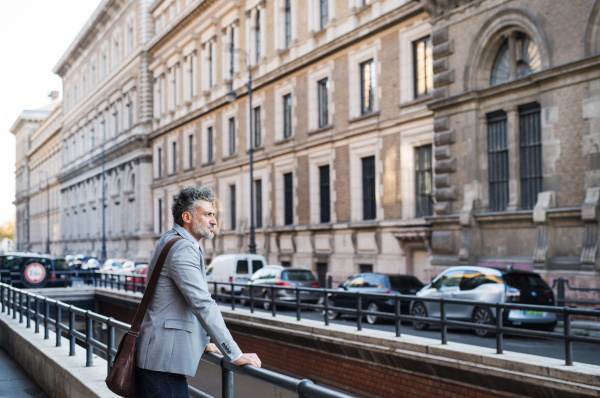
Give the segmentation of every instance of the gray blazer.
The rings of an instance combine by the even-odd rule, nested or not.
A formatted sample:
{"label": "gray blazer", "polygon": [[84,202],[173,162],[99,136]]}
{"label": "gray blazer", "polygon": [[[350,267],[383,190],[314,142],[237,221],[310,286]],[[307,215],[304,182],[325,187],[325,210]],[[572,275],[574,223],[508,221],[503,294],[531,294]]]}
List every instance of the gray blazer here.
{"label": "gray blazer", "polygon": [[167,242],[173,238],[180,236],[185,238],[175,243],[166,259],[154,293],[143,321],[137,341],[137,366],[146,369],[194,376],[203,353],[211,338],[228,360],[236,359],[242,353],[227,329],[219,308],[209,293],[204,265],[197,243],[190,239],[182,227],[176,224],[174,229],[166,232],[160,239],[152,255],[148,270],[148,277],[150,277],[161,251]]}

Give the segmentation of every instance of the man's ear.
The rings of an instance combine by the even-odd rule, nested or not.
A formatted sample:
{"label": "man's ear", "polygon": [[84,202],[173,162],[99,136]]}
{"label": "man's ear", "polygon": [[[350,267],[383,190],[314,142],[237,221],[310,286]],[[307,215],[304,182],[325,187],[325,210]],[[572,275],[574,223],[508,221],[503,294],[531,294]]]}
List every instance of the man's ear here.
{"label": "man's ear", "polygon": [[191,223],[191,218],[192,218],[190,213],[188,212],[183,212],[182,215],[182,219],[184,222],[185,223]]}

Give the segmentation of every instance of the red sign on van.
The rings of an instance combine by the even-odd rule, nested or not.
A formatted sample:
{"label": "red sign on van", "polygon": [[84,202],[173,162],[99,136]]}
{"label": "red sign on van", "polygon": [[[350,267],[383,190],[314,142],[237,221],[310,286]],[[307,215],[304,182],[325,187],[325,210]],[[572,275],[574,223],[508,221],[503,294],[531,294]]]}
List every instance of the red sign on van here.
{"label": "red sign on van", "polygon": [[46,275],[46,270],[42,264],[36,263],[30,263],[26,268],[24,274],[28,282],[35,284],[39,283],[43,281]]}

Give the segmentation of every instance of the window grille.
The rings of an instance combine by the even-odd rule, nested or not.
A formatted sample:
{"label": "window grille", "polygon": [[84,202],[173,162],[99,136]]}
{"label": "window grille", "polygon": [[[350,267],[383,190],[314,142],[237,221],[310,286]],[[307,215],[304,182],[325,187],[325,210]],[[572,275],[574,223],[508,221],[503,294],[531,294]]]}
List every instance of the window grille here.
{"label": "window grille", "polygon": [[291,94],[288,94],[283,97],[284,125],[284,138],[289,138],[292,134],[292,127],[291,123],[292,115],[292,105]]}
{"label": "window grille", "polygon": [[328,125],[328,93],[329,83],[327,78],[321,80],[318,82],[319,120],[319,128],[324,127]]}
{"label": "window grille", "polygon": [[255,33],[255,49],[256,63],[258,64],[260,60],[261,53],[260,52],[260,48],[261,44],[260,39],[260,28],[261,30],[260,21],[260,11],[258,8],[256,11]]}
{"label": "window grille", "polygon": [[254,132],[253,130],[254,138],[254,143],[253,147],[255,148],[260,147],[262,146],[262,142],[261,121],[261,107],[259,106],[255,108],[254,109],[253,121],[254,127]]}
{"label": "window grille", "polygon": [[286,0],[285,3],[285,46],[287,49],[291,43],[291,2],[290,0]]}
{"label": "window grille", "polygon": [[213,160],[213,130],[212,126],[207,128],[207,162],[212,162]]}
{"label": "window grille", "polygon": [[507,116],[505,111],[499,111],[487,114],[488,146],[489,200],[490,211],[503,211],[507,208],[509,192],[508,187],[508,149],[507,126]]}
{"label": "window grille", "polygon": [[256,228],[262,228],[262,217],[263,219],[262,210],[262,181],[262,179],[255,180],[255,195],[256,201],[255,199],[256,220]]}
{"label": "window grille", "polygon": [[230,221],[230,229],[235,231],[236,227],[236,186],[234,185],[230,185],[230,213],[231,217]]}
{"label": "window grille", "polygon": [[413,75],[414,83],[414,97],[417,98],[430,94],[433,89],[433,67],[432,46],[430,36],[413,42],[413,53],[414,71]]}
{"label": "window grille", "polygon": [[193,167],[193,149],[194,151],[193,144],[193,135],[189,135],[188,139],[189,143],[188,142],[189,150],[189,166],[190,168]]}
{"label": "window grille", "polygon": [[320,0],[320,29],[324,29],[325,25],[327,24],[328,18],[328,0]]}
{"label": "window grille", "polygon": [[320,223],[326,223],[330,222],[330,174],[329,165],[325,165],[320,167],[319,166],[320,186]]}
{"label": "window grille", "polygon": [[172,171],[174,174],[177,170],[177,146],[176,142],[173,142],[172,145]]}
{"label": "window grille", "polygon": [[229,155],[234,155],[235,153],[235,118],[233,117],[229,119]]}
{"label": "window grille", "polygon": [[416,208],[416,217],[429,216],[433,214],[433,200],[432,177],[432,145],[426,145],[415,148],[415,186]]}
{"label": "window grille", "polygon": [[283,175],[284,179],[284,225],[293,225],[293,186],[292,173],[287,173]]}
{"label": "window grille", "polygon": [[367,114],[372,112],[374,108],[373,107],[374,69],[373,71],[374,64],[372,58],[371,60],[365,62],[360,65],[361,93],[361,114]]}
{"label": "window grille", "polygon": [[523,209],[532,209],[535,205],[537,201],[538,193],[542,191],[542,144],[540,114],[540,103],[533,103],[527,105],[519,106],[520,160],[521,186],[521,205]]}
{"label": "window grille", "polygon": [[375,156],[370,156],[368,157],[362,158],[362,171],[363,193],[363,220],[372,220],[376,218],[376,209],[375,186]]}

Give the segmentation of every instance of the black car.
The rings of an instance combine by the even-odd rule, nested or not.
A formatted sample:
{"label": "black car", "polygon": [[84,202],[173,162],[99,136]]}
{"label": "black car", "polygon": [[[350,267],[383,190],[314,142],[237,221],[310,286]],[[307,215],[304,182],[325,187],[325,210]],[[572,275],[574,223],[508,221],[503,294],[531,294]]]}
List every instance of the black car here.
{"label": "black car", "polygon": [[44,254],[27,252],[8,252],[0,254],[0,273],[2,278],[2,282],[11,284],[16,287],[36,288],[40,288],[48,286],[58,286],[63,287],[70,286],[72,282],[70,273],[60,271],[69,271],[69,267],[64,259]]}
{"label": "black car", "polygon": [[[359,292],[367,294],[371,293],[395,295],[399,294],[412,295],[419,291],[424,285],[416,277],[408,275],[387,275],[375,273],[362,273],[351,277],[343,284],[337,290],[355,293]],[[362,309],[370,311],[395,312],[395,301],[392,296],[388,299],[364,296],[362,299]],[[341,294],[331,293],[329,296],[329,304],[336,307],[357,309],[357,296],[352,294]],[[401,300],[401,313],[405,314],[409,313],[410,300]],[[381,320],[376,316],[368,315],[366,318],[368,323],[374,324]],[[329,315],[331,319],[337,318],[341,313],[330,311]]]}

